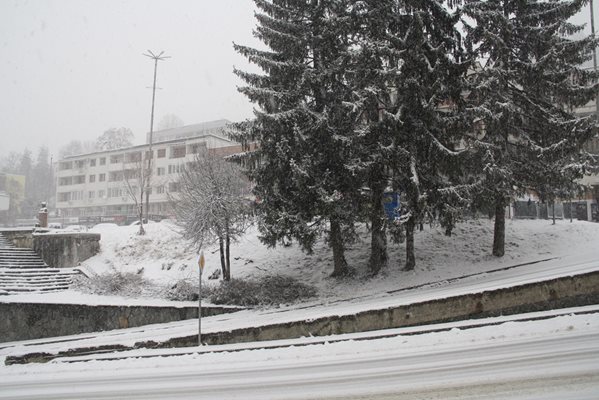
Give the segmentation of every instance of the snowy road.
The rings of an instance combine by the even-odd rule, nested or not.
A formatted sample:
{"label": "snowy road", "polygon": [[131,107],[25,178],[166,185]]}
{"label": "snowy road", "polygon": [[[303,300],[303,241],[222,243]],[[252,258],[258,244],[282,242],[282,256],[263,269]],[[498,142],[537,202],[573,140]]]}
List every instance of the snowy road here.
{"label": "snowy road", "polygon": [[542,321],[512,322],[496,326],[363,341],[354,341],[274,349],[202,354],[66,364],[58,362],[46,364],[0,367],[0,399],[236,399],[327,399],[336,397],[362,399],[478,399],[485,398],[518,399],[599,399],[599,314],[563,316]]}

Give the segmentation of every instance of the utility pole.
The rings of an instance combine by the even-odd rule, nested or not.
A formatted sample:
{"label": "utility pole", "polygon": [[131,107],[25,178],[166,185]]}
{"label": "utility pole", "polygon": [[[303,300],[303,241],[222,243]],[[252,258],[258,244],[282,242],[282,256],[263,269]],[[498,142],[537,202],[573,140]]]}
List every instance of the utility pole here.
{"label": "utility pole", "polygon": [[[163,61],[171,56],[164,56],[164,51],[162,51],[158,54],[155,54],[150,50],[142,54],[154,60],[154,70],[152,99],[151,114],[149,141],[148,162],[146,175],[141,171],[142,181],[139,186],[146,185],[146,207],[145,212],[146,218],[149,222],[149,196],[151,185],[152,164],[151,163],[153,156],[152,150],[153,138],[154,110],[155,101],[156,83],[158,61]],[[143,227],[143,217],[140,223]]]}

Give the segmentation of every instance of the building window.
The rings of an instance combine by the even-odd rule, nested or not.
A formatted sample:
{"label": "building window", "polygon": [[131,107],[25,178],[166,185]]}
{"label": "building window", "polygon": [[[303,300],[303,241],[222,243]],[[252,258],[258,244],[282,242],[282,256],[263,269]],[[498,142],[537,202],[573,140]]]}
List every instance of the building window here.
{"label": "building window", "polygon": [[121,197],[122,195],[122,189],[120,188],[109,188],[108,191],[108,197]]}
{"label": "building window", "polygon": [[171,147],[171,154],[170,158],[181,158],[185,157],[186,153],[186,148],[184,144],[183,146],[181,146]]}
{"label": "building window", "polygon": [[165,168],[163,167],[158,167],[156,171],[157,171],[157,175],[160,176],[165,175]]}
{"label": "building window", "polygon": [[71,200],[82,200],[83,198],[83,191],[73,191],[75,192],[71,192]]}
{"label": "building window", "polygon": [[179,173],[180,171],[180,165],[169,165],[168,168],[168,173],[170,174]]}
{"label": "building window", "polygon": [[100,160],[100,165],[106,165],[106,158],[104,157],[102,157],[98,160]]}
{"label": "building window", "polygon": [[104,182],[106,178],[106,174],[105,173],[101,173],[100,175],[99,173],[99,180],[100,182]]}
{"label": "building window", "polygon": [[73,184],[84,184],[85,182],[85,175],[79,175],[81,176],[77,176],[73,177]]}
{"label": "building window", "polygon": [[90,159],[89,161],[90,167],[95,167],[96,165],[96,159]]}
{"label": "building window", "polygon": [[144,156],[146,160],[149,159],[153,158],[153,151],[146,151]]}
{"label": "building window", "polygon": [[59,179],[59,186],[72,185],[72,177],[62,177],[60,178]]}
{"label": "building window", "polygon": [[89,191],[88,194],[88,198],[90,199],[94,199],[95,197],[95,191]]}
{"label": "building window", "polygon": [[97,176],[93,175],[89,175],[89,183],[94,183],[95,181],[95,177]]}
{"label": "building window", "polygon": [[109,177],[108,181],[111,182],[117,181],[121,181],[124,179],[124,175],[123,171],[115,171],[109,173]]}
{"label": "building window", "polygon": [[170,182],[169,185],[169,192],[178,192],[179,190],[179,183],[177,182]]}
{"label": "building window", "polygon": [[67,170],[72,169],[72,162],[68,161],[69,162],[60,162],[59,165],[59,170]]}
{"label": "building window", "polygon": [[161,186],[157,186],[156,189],[156,193],[159,194],[163,194],[165,192],[164,187],[162,184]]}
{"label": "building window", "polygon": [[200,153],[202,150],[206,148],[206,142],[198,142],[200,143],[195,143],[188,146],[189,148],[189,153],[194,154]]}
{"label": "building window", "polygon": [[75,163],[76,168],[80,169],[84,168],[86,164],[86,160],[76,160]]}
{"label": "building window", "polygon": [[158,149],[157,152],[157,158],[165,158],[166,156],[166,149]]}
{"label": "building window", "polygon": [[110,162],[111,164],[122,163],[124,159],[124,155],[122,154],[117,154],[115,155],[111,155],[110,158]]}
{"label": "building window", "polygon": [[100,198],[104,198],[105,196],[105,190],[99,190],[98,193],[98,197]]}
{"label": "building window", "polygon": [[126,159],[128,163],[138,162],[141,161],[141,152],[132,152],[126,154]]}
{"label": "building window", "polygon": [[62,193],[58,193],[58,197],[60,202],[66,202],[71,200],[71,193],[69,192],[60,192]]}

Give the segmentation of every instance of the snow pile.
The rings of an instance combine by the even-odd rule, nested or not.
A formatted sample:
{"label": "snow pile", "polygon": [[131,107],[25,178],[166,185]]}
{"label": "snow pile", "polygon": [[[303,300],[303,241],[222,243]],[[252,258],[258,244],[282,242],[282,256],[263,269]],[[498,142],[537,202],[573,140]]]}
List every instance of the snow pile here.
{"label": "snow pile", "polygon": [[[363,230],[360,239],[347,250],[346,256],[349,264],[356,272],[355,277],[341,280],[329,278],[333,264],[331,251],[322,240],[316,245],[312,254],[307,255],[294,245],[269,249],[260,243],[257,230],[253,228],[237,243],[232,244],[231,253],[232,275],[235,279],[278,274],[292,276],[305,283],[317,287],[321,296],[329,298],[367,295],[445,280],[540,260],[582,253],[599,252],[592,243],[599,235],[599,224],[577,221],[559,221],[554,225],[545,220],[520,220],[506,221],[506,255],[499,259],[490,254],[493,235],[492,220],[480,219],[459,223],[450,237],[445,236],[443,228],[426,226],[416,234],[416,247],[417,263],[415,271],[407,272],[401,271],[406,245],[389,243],[389,267],[376,277],[368,277],[369,235]],[[97,225],[90,231],[102,234],[100,254],[82,263],[82,269],[88,274],[100,274],[112,271],[138,273],[158,285],[171,285],[181,279],[197,280],[197,249],[192,248],[181,236],[176,225],[169,221],[146,225],[146,236],[137,236],[138,226]],[[220,269],[220,257],[217,244],[204,248],[206,264],[203,276],[204,281],[216,270]]]}

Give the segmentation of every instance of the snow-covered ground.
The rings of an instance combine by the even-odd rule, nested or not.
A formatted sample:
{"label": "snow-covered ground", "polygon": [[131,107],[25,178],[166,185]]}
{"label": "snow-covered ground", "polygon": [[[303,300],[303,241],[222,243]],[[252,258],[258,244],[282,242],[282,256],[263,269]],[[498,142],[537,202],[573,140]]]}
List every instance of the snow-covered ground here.
{"label": "snow-covered ground", "polygon": [[[451,238],[445,236],[443,228],[426,226],[424,231],[416,233],[416,270],[409,272],[401,271],[406,245],[389,243],[389,267],[376,277],[368,277],[369,238],[366,232],[361,233],[359,240],[347,250],[347,262],[356,272],[355,277],[339,280],[329,278],[332,271],[332,253],[323,241],[318,242],[312,255],[305,254],[295,245],[270,249],[260,243],[256,229],[252,229],[238,242],[231,246],[232,278],[256,277],[268,274],[282,274],[294,277],[317,288],[319,298],[327,302],[370,295],[426,284],[503,268],[519,264],[548,259],[586,255],[590,258],[599,258],[599,224],[579,221],[558,220],[555,225],[546,220],[520,220],[506,221],[506,255],[500,259],[491,255],[493,223],[487,219],[465,221],[457,225]],[[115,271],[138,273],[159,287],[169,287],[182,278],[197,282],[197,249],[191,248],[178,232],[177,226],[168,221],[146,225],[146,236],[137,236],[138,226],[117,226],[113,224],[100,224],[90,231],[101,233],[101,253],[82,263],[81,268],[87,274],[99,274]],[[29,301],[48,301],[122,304],[130,302],[160,304],[166,303],[155,299],[125,299],[92,296],[74,291],[52,295],[24,296]],[[218,247],[213,245],[205,249],[206,265],[203,275],[206,284],[215,284],[207,278],[220,267]],[[146,296],[159,296],[161,290],[145,292]],[[23,296],[11,296],[10,301],[23,301]]]}
{"label": "snow-covered ground", "polygon": [[[449,331],[413,335],[415,327],[369,334],[387,337],[367,340],[349,335],[327,338],[302,338],[284,342],[207,347],[195,352],[181,349],[143,350],[103,356],[107,358],[127,356],[119,360],[94,360],[70,364],[58,359],[48,364],[0,367],[0,398],[46,399],[155,398],[261,398],[464,399],[480,398],[525,399],[599,399],[599,312],[592,306],[579,315],[534,315],[543,321],[516,321],[519,317],[496,318],[493,326],[466,329],[467,321],[438,327]],[[417,234],[417,269],[408,273],[400,270],[404,246],[390,244],[390,267],[377,277],[367,277],[368,241],[366,235],[348,250],[347,257],[357,276],[339,281],[329,278],[332,261],[329,249],[321,242],[309,256],[293,246],[266,250],[253,230],[232,248],[233,277],[251,277],[266,274],[287,274],[318,287],[319,296],[305,303],[204,318],[202,330],[206,333],[328,315],[340,315],[502,287],[599,269],[599,224],[583,222],[528,220],[507,222],[506,256],[500,259],[491,256],[492,224],[488,219],[462,222],[448,239],[441,229],[427,227]],[[96,230],[102,234],[101,253],[81,265],[88,274],[113,270],[138,273],[156,284],[167,285],[184,278],[197,279],[197,252],[189,248],[169,222],[149,224],[147,236],[136,236],[137,227],[98,226]],[[55,352],[71,348],[109,344],[131,345],[139,340],[160,340],[197,333],[197,321],[183,321],[108,332],[2,344],[0,360],[9,355],[37,352]],[[7,296],[12,301],[41,301],[98,303],[166,303],[162,300],[89,296],[73,290],[56,294]],[[207,264],[204,278],[220,267],[215,247],[205,249]]]}
{"label": "snow-covered ground", "polygon": [[599,313],[564,315],[542,320],[506,322],[498,325],[467,329],[455,328],[443,331],[416,335],[401,334],[368,340],[356,340],[355,336],[310,344],[310,338],[281,344],[275,348],[252,349],[250,345],[214,346],[177,355],[177,349],[163,349],[159,358],[154,350],[137,350],[127,358],[109,361],[97,360],[72,363],[56,360],[47,364],[19,365],[0,367],[0,399],[238,399],[317,399],[333,398],[356,399],[509,399],[517,400],[598,399],[599,392]]}
{"label": "snow-covered ground", "polygon": [[[456,227],[452,237],[445,237],[443,228],[431,228],[425,225],[425,230],[416,234],[417,269],[412,272],[401,272],[405,246],[389,243],[389,267],[380,277],[368,280],[363,286],[377,286],[377,290],[391,290],[490,270],[525,262],[596,250],[599,237],[599,224],[577,221],[559,221],[554,225],[545,220],[516,220],[507,222],[506,245],[506,256],[499,258],[490,255],[493,233],[493,222],[487,219],[464,221]],[[81,265],[84,270],[100,273],[114,268],[121,271],[136,272],[142,270],[145,277],[155,282],[168,283],[184,278],[197,277],[197,249],[190,248],[187,242],[182,239],[175,224],[165,221],[146,226],[147,236],[137,236],[137,226],[118,227],[114,225],[100,225],[91,231],[102,234],[101,253]],[[306,255],[295,245],[270,249],[261,244],[256,230],[252,229],[239,242],[231,245],[232,277],[246,277],[267,274],[287,274],[318,287],[327,296],[344,293],[352,281],[340,282],[329,278],[332,268],[332,252],[322,241],[317,244],[312,255]],[[365,232],[347,252],[348,263],[357,271],[356,281],[363,281],[361,275],[366,275],[369,246],[369,235]],[[205,249],[206,267],[203,275],[206,279],[216,269],[220,268],[218,246],[212,246]]]}

